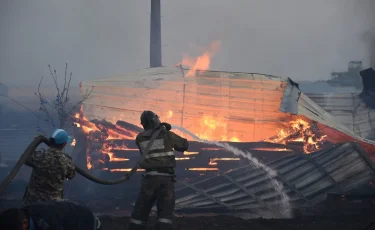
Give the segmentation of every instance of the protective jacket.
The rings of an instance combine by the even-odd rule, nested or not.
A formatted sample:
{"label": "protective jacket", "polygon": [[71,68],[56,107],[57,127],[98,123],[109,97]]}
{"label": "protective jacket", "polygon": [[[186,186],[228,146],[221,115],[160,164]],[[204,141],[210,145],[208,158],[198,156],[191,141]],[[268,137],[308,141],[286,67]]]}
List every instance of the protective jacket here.
{"label": "protective jacket", "polygon": [[[170,126],[161,125],[158,129],[162,129],[159,134],[151,146],[149,151],[141,165],[142,168],[146,169],[146,173],[143,179],[142,178],[141,190],[139,194],[130,220],[130,224],[128,230],[145,230],[150,211],[156,201],[156,203],[158,214],[156,226],[156,230],[173,230],[172,221],[175,203],[174,178],[174,168],[176,165],[174,150],[181,151],[186,151],[190,145],[186,139],[179,136],[169,130]],[[150,129],[139,134],[136,138],[136,143],[140,150],[142,155],[152,136],[155,131]]]}
{"label": "protective jacket", "polygon": [[[161,173],[160,176],[164,173],[171,174],[175,174],[173,169],[176,165],[174,150],[180,151],[182,152],[187,150],[189,145],[188,141],[172,132],[167,130],[164,126],[160,126],[161,131],[151,146],[140,167],[146,170],[150,176],[151,172],[157,172]],[[146,148],[155,130],[150,129],[143,132],[137,135],[136,139],[136,143],[142,155]]]}
{"label": "protective jacket", "polygon": [[41,201],[58,200],[63,198],[63,191],[64,181],[67,179],[72,179],[75,175],[75,167],[70,156],[66,154],[59,150],[50,147],[47,151],[37,151],[32,154],[27,160],[25,164],[33,168],[29,183],[26,191],[24,197],[24,204],[29,204],[37,201]]}

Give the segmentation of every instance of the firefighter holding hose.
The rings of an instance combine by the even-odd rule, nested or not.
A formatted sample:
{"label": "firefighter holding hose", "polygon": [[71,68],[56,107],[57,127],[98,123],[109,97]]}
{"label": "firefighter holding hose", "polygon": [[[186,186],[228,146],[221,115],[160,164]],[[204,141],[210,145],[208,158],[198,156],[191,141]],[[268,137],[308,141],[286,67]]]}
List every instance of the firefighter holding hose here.
{"label": "firefighter holding hose", "polygon": [[40,201],[59,200],[63,198],[63,188],[65,179],[72,179],[75,175],[75,167],[70,156],[62,152],[66,145],[72,141],[72,139],[64,129],[56,129],[52,134],[49,140],[49,148],[45,151],[36,151],[31,154],[24,164],[33,168],[29,183],[23,198],[25,205]]}
{"label": "firefighter holding hose", "polygon": [[[174,192],[175,173],[174,168],[176,165],[174,150],[182,152],[188,150],[189,144],[187,140],[170,131],[171,125],[167,123],[161,123],[157,115],[151,111],[144,111],[140,118],[144,131],[136,136],[136,142],[141,154],[146,153],[144,160],[140,162],[140,168],[144,168],[146,172],[142,179],[141,188],[130,220],[130,224],[127,230],[141,230],[145,229],[149,214],[155,202],[157,207],[157,217],[156,230],[166,229],[173,229],[172,224],[172,220],[175,202],[175,190]],[[155,137],[152,135],[158,135]]]}

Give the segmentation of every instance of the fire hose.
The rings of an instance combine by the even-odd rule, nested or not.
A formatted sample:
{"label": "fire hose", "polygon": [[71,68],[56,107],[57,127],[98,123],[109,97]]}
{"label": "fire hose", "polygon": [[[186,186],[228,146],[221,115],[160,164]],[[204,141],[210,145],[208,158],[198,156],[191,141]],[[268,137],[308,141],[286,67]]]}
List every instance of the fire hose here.
{"label": "fire hose", "polygon": [[[78,173],[87,179],[99,184],[108,185],[113,185],[121,183],[128,180],[137,170],[145,158],[153,143],[159,134],[162,129],[163,128],[159,128],[154,131],[148,144],[145,149],[141,154],[140,158],[130,171],[123,176],[117,179],[113,180],[107,180],[101,179],[91,175],[83,169],[75,165],[76,172]],[[36,137],[29,145],[19,159],[16,164],[6,178],[1,182],[0,187],[0,194],[4,193],[11,182],[17,174],[23,165],[26,161],[34,152],[41,143],[45,143],[48,147],[50,145],[49,140],[45,137],[41,135]]]}

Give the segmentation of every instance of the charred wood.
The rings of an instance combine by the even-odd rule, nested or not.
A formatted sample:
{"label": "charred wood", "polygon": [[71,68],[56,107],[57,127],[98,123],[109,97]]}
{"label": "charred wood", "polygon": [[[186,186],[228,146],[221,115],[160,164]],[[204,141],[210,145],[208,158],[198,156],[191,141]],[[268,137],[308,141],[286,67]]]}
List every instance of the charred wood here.
{"label": "charred wood", "polygon": [[100,130],[107,129],[116,129],[116,125],[112,124],[112,123],[107,121],[103,119],[101,120],[95,119],[90,122],[94,123]]}
{"label": "charred wood", "polygon": [[143,129],[130,123],[123,121],[120,120],[116,122],[116,126],[119,127],[127,129],[131,131],[139,133],[143,131]]}
{"label": "charred wood", "polygon": [[304,143],[302,142],[292,141],[288,141],[287,143],[286,141],[286,146],[288,149],[292,149],[297,152],[303,152],[304,150]]}
{"label": "charred wood", "polygon": [[93,122],[92,124],[90,121],[89,121],[82,119],[74,117],[71,117],[72,120],[76,123],[82,125],[80,126],[85,126],[90,128],[94,128]]}
{"label": "charred wood", "polygon": [[138,150],[111,150],[111,153],[113,153],[115,157],[120,158],[139,158],[140,156],[140,154]]}
{"label": "charred wood", "polygon": [[89,137],[91,141],[101,142],[105,140],[109,137],[108,133],[99,131],[93,131],[89,133]]}

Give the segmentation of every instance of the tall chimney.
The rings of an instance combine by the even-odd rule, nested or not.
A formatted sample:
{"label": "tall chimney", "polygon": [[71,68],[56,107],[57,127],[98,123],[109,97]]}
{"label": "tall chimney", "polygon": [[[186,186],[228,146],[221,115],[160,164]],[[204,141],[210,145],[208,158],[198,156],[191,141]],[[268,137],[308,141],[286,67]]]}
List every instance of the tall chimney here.
{"label": "tall chimney", "polygon": [[162,65],[161,48],[161,11],[160,0],[151,0],[151,7],[150,28],[150,66],[151,68],[156,67],[161,67]]}

